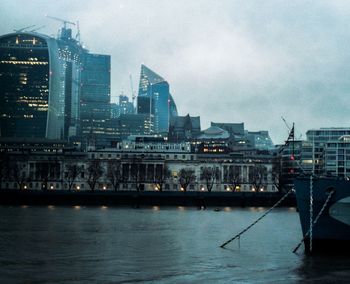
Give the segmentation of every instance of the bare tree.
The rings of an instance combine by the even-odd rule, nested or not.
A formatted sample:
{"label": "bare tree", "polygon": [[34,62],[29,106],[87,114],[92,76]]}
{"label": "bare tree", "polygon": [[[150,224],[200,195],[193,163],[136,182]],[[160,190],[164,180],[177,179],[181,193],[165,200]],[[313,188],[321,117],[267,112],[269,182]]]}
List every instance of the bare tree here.
{"label": "bare tree", "polygon": [[122,166],[120,161],[116,160],[109,160],[107,166],[107,177],[108,179],[111,183],[115,191],[117,191],[119,188],[120,184],[123,180],[122,173]]}
{"label": "bare tree", "polygon": [[24,189],[25,184],[28,180],[26,173],[23,169],[23,163],[16,161],[12,161],[9,165],[9,178],[16,182],[20,189]]}
{"label": "bare tree", "polygon": [[157,165],[155,168],[154,183],[156,187],[159,191],[163,191],[163,187],[166,181],[170,176],[170,171],[167,165],[165,164],[163,165]]}
{"label": "bare tree", "polygon": [[77,164],[69,163],[68,165],[67,163],[65,167],[66,171],[66,179],[68,183],[68,189],[70,192],[76,179],[83,171],[83,166],[78,166]]}
{"label": "bare tree", "polygon": [[208,192],[211,192],[212,189],[214,184],[217,179],[218,175],[218,169],[217,169],[214,167],[203,167],[202,170],[201,174],[202,178],[200,179],[204,179],[206,183],[206,185]]}
{"label": "bare tree", "polygon": [[240,166],[230,166],[227,175],[227,181],[232,191],[236,191],[237,187],[241,186],[242,181],[241,178],[241,173]]}
{"label": "bare tree", "polygon": [[93,160],[89,162],[87,169],[87,182],[92,192],[93,191],[94,191],[96,184],[99,179],[103,174],[104,171],[100,161],[98,160]]}
{"label": "bare tree", "polygon": [[179,177],[179,181],[181,186],[185,192],[187,191],[187,187],[191,184],[196,180],[196,175],[195,177],[194,171],[193,169],[183,168],[181,169],[180,170],[178,176]]}
{"label": "bare tree", "polygon": [[2,188],[2,184],[3,180],[9,176],[9,158],[7,153],[6,152],[0,151],[0,191]]}
{"label": "bare tree", "polygon": [[255,190],[255,191],[259,191],[262,188],[267,185],[267,168],[261,165],[256,165],[252,167],[250,167],[249,172],[249,178],[252,185]]}

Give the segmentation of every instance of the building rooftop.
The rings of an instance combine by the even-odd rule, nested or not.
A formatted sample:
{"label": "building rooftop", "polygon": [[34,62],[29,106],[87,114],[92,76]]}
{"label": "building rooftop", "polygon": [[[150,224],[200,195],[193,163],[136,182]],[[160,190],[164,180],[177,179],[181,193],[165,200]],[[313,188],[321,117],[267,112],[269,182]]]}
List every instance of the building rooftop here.
{"label": "building rooftop", "polygon": [[228,132],[229,131],[223,130],[223,129],[216,126],[212,126],[207,129],[201,132],[203,133],[197,138],[200,139],[228,139],[230,136]]}

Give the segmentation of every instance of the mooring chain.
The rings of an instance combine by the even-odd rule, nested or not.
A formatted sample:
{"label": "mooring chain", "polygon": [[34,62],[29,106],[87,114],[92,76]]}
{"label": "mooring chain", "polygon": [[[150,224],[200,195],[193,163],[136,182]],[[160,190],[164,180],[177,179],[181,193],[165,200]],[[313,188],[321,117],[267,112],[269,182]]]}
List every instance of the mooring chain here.
{"label": "mooring chain", "polygon": [[309,207],[310,205],[309,212],[309,227],[310,235],[309,244],[309,248],[310,252],[312,252],[312,248],[313,230],[313,177],[311,174],[310,179],[310,202]]}
{"label": "mooring chain", "polygon": [[238,234],[236,235],[232,238],[221,245],[220,247],[223,248],[228,244],[237,238],[240,238],[241,235],[247,231],[257,223],[263,218],[276,207],[292,192],[294,191],[294,188],[292,188],[277,202],[268,210],[261,216],[255,221],[250,225]]}
{"label": "mooring chain", "polygon": [[[303,238],[296,247],[293,251],[294,254],[299,248],[304,241],[310,234],[310,231],[311,233],[313,227],[318,221],[320,217],[323,213],[330,200],[332,195],[335,191],[336,190],[331,190],[333,191],[330,191],[328,196],[321,209],[315,219],[312,223],[312,225],[307,232]],[[312,250],[309,251],[312,252]]]}

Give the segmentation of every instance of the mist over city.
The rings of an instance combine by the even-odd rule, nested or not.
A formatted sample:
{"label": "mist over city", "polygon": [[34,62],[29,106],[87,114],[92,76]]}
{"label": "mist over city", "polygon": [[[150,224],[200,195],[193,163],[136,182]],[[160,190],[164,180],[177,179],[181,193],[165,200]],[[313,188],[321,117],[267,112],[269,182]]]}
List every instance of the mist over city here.
{"label": "mist over city", "polygon": [[[83,5],[78,1],[60,1],[54,4],[43,1],[31,1],[29,6],[26,1],[3,1],[1,11],[2,24],[0,28],[1,35],[32,25],[36,28],[43,26],[38,32],[56,36],[61,24],[44,17],[50,15],[74,22],[79,21],[81,40],[91,52],[111,55],[111,91],[112,101],[117,101],[120,94],[131,95],[129,76],[131,73],[136,91],[142,63],[161,74],[170,83],[170,90],[177,104],[180,115],[200,116],[203,129],[209,127],[211,122],[244,122],[247,128],[253,131],[268,130],[275,144],[283,143],[288,135],[288,130],[282,120],[282,115],[290,125],[295,121],[298,137],[313,128],[348,125],[343,118],[348,110],[346,99],[348,92],[348,60],[349,24],[347,20],[350,8],[346,1],[295,1],[287,4],[282,1],[223,1],[216,3],[209,1],[87,1]],[[72,26],[74,34],[76,27]]]}
{"label": "mist over city", "polygon": [[348,283],[350,276],[350,126],[348,122],[350,85],[350,1],[307,1],[169,0],[89,0],[83,1],[3,0],[0,12],[0,283],[334,283]]}

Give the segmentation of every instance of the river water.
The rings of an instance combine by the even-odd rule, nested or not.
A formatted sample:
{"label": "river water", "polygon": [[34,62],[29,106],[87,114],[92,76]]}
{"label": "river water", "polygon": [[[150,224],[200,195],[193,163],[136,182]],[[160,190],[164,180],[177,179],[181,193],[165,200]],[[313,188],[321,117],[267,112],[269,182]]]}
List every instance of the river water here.
{"label": "river water", "polygon": [[350,258],[345,256],[331,256],[321,255],[309,257],[303,254],[303,245],[297,254],[291,253],[302,237],[297,212],[292,208],[276,209],[241,237],[240,241],[233,241],[224,250],[218,246],[239,232],[264,213],[265,208],[221,208],[217,211],[212,208],[201,210],[185,207],[152,207],[139,209],[106,207],[30,207],[26,206],[10,207],[2,206],[0,210],[0,283],[177,283],[313,283],[317,281],[321,283],[347,283],[350,278]]}

